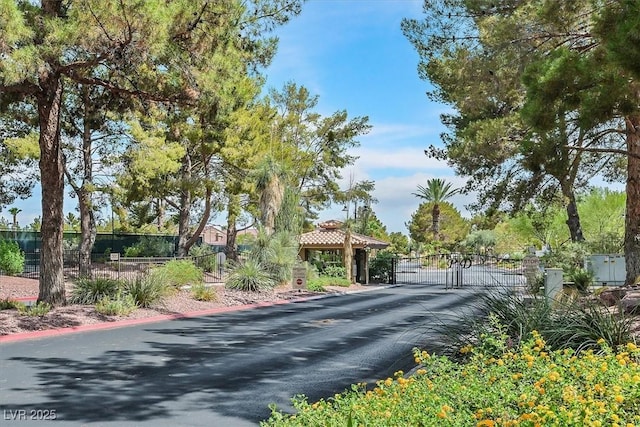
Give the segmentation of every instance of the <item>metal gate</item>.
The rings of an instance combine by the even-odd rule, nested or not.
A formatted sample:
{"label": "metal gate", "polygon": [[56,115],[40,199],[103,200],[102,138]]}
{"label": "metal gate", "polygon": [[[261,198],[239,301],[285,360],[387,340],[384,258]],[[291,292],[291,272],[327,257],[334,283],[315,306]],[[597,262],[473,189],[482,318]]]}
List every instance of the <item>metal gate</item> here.
{"label": "metal gate", "polygon": [[491,287],[506,287],[525,286],[525,281],[523,261],[484,255],[465,255],[453,253],[454,254],[440,254],[417,257],[393,258],[392,279],[393,283],[445,285],[446,289],[472,286]]}

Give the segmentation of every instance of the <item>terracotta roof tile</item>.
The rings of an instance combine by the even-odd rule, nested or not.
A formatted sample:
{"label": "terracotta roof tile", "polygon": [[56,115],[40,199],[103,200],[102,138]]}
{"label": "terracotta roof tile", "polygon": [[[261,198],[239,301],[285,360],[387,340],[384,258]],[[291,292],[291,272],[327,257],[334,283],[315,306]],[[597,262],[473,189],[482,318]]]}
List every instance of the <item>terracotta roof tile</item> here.
{"label": "terracotta roof tile", "polygon": [[[344,246],[345,234],[344,230],[333,228],[320,228],[310,232],[305,233],[300,236],[299,242],[302,247],[340,247]],[[370,237],[355,233],[352,233],[352,246],[357,247],[363,247],[368,246],[372,248],[386,248],[389,244],[389,243]]]}

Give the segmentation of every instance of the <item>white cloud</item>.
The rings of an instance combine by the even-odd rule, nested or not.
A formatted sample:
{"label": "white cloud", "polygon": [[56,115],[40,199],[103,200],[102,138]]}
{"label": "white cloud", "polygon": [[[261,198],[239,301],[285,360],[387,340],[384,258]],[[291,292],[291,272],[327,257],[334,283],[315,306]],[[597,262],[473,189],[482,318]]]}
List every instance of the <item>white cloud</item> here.
{"label": "white cloud", "polygon": [[[444,179],[452,184],[454,188],[461,188],[466,184],[466,180],[462,177],[437,174],[418,173],[405,177],[391,176],[376,181],[375,196],[379,202],[374,209],[382,221],[390,231],[400,231],[409,233],[403,225],[410,220],[412,213],[416,211],[422,200],[413,195],[419,185],[425,185],[428,179],[437,178]],[[473,195],[458,195],[451,198],[450,202],[460,211],[463,216],[470,216],[464,206],[474,200]]]}
{"label": "white cloud", "polygon": [[427,144],[427,138],[437,138],[442,127],[438,122],[434,125],[400,124],[373,124],[370,132],[366,135],[360,138],[362,145],[366,146],[370,145],[387,144],[393,142],[419,138],[425,140],[425,147]]}
{"label": "white cloud", "polygon": [[449,171],[450,168],[445,161],[435,159],[427,157],[424,153],[424,148],[418,147],[403,147],[396,149],[387,147],[378,149],[368,148],[359,148],[351,153],[359,157],[354,167],[367,171],[367,175],[378,176],[387,169],[421,170],[422,171],[430,170]]}
{"label": "white cloud", "polygon": [[[408,176],[400,176],[394,175],[375,180],[375,190],[373,195],[379,202],[371,207],[390,233],[396,231],[409,234],[404,224],[411,220],[411,215],[417,210],[422,200],[413,195],[419,185],[425,185],[428,179],[437,178],[444,179],[452,184],[454,188],[462,188],[466,183],[466,179],[458,176],[444,174],[419,172]],[[475,200],[475,195],[470,195],[457,195],[448,200],[460,211],[463,216],[470,217],[470,213],[464,207]],[[334,206],[320,214],[320,221],[344,218],[346,214],[342,210],[342,206]],[[349,176],[352,174],[355,180],[370,179],[365,171],[356,170],[345,173],[341,188],[347,188]]]}

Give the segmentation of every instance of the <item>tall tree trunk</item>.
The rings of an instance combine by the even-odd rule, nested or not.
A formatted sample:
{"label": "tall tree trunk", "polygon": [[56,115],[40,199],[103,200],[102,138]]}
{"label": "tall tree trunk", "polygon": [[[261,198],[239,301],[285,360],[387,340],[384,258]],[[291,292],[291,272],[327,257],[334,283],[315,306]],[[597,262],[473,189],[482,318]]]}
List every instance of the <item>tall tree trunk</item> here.
{"label": "tall tree trunk", "polygon": [[439,221],[440,211],[439,204],[435,202],[432,211],[432,229],[434,241],[439,241]]}
{"label": "tall tree trunk", "polygon": [[274,174],[271,178],[268,184],[262,191],[259,199],[261,215],[261,222],[267,234],[270,235],[275,231],[275,220],[282,204],[284,193],[284,187],[279,177]]}
{"label": "tall tree trunk", "polygon": [[343,250],[345,271],[346,273],[346,278],[350,283],[353,281],[352,274],[353,252],[353,248],[351,242],[351,230],[349,225],[345,231],[344,249]]}
{"label": "tall tree trunk", "polygon": [[188,254],[190,249],[198,240],[204,229],[205,228],[210,216],[212,201],[211,203],[212,194],[212,190],[210,186],[207,186],[206,190],[205,199],[205,208],[197,228],[192,232],[190,237],[187,241],[185,245],[186,253]]}
{"label": "tall tree trunk", "polygon": [[93,180],[92,137],[91,122],[93,110],[92,108],[88,90],[86,86],[82,88],[83,94],[84,117],[83,124],[83,145],[82,149],[83,169],[83,177],[82,184],[80,188],[73,187],[77,195],[80,214],[81,236],[81,241],[79,247],[79,265],[80,275],[84,277],[91,277],[91,253],[95,243],[97,231],[95,220],[94,209],[92,198],[92,191],[88,190],[93,186]]}
{"label": "tall tree trunk", "polygon": [[229,195],[229,199],[227,207],[227,237],[225,249],[225,254],[227,259],[234,262],[238,262],[238,254],[236,245],[237,231],[236,223],[239,216],[240,206],[240,199],[238,195]]}
{"label": "tall tree trunk", "polygon": [[38,113],[40,129],[39,141],[40,151],[39,165],[41,174],[42,202],[41,251],[40,257],[39,290],[38,301],[42,301],[56,306],[65,304],[66,300],[65,294],[63,264],[63,228],[64,224],[63,209],[64,187],[64,167],[60,139],[60,110],[63,90],[62,79],[58,76],[48,71],[40,71],[39,82],[41,90],[37,95]]}
{"label": "tall tree trunk", "polygon": [[[180,195],[178,234],[178,257],[184,257],[188,255],[187,241],[189,240],[190,227],[190,213],[192,205],[192,194],[189,188],[182,188]],[[189,153],[187,153],[183,160],[181,175],[182,182],[186,182],[188,186],[191,181],[192,174],[191,167],[191,161]]]}
{"label": "tall tree trunk", "polygon": [[572,189],[568,189],[563,186],[562,191],[564,196],[567,201],[566,209],[567,215],[567,219],[566,223],[569,229],[572,242],[582,242],[585,240],[581,226],[581,224],[574,192]]}
{"label": "tall tree trunk", "polygon": [[157,198],[155,202],[156,203],[157,227],[158,232],[161,232],[164,226],[164,222],[165,208],[163,201],[161,198]]}
{"label": "tall tree trunk", "polygon": [[188,250],[187,243],[189,239],[190,228],[189,226],[190,220],[191,198],[191,191],[183,190],[180,198],[181,200],[179,213],[178,236],[178,257],[184,257],[188,255]]}
{"label": "tall tree trunk", "polygon": [[91,197],[91,193],[83,185],[78,195],[78,201],[80,213],[81,237],[81,241],[79,247],[79,270],[82,277],[92,277],[91,258],[91,254],[95,243],[97,231]]}
{"label": "tall tree trunk", "polygon": [[626,206],[624,250],[626,267],[626,285],[632,285],[640,276],[640,114],[626,117],[626,139],[628,153],[627,160]]}

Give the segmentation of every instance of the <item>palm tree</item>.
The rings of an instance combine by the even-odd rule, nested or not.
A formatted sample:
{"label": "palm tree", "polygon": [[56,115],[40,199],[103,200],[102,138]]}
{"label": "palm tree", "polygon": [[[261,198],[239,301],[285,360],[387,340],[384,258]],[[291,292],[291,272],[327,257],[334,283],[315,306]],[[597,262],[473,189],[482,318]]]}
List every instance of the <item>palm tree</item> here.
{"label": "palm tree", "polygon": [[279,164],[271,157],[267,157],[260,164],[254,174],[257,189],[259,193],[259,202],[261,222],[264,227],[267,234],[269,235],[273,233],[275,226],[275,219],[283,201],[285,187],[281,179],[283,172]]}
{"label": "palm tree", "polygon": [[78,226],[80,225],[80,221],[78,217],[77,217],[71,212],[70,211],[65,219],[66,224],[67,224],[69,229],[73,230],[77,230]]}
{"label": "palm tree", "polygon": [[428,179],[426,187],[418,185],[418,192],[412,194],[427,201],[433,203],[432,216],[432,231],[434,236],[434,240],[439,241],[439,224],[440,208],[439,204],[444,202],[451,197],[461,192],[461,189],[452,189],[452,184],[438,178],[433,179]]}
{"label": "palm tree", "polygon": [[12,230],[13,228],[14,240],[18,239],[17,238],[17,228],[18,230],[17,214],[22,211],[21,209],[14,207],[13,207],[8,210],[11,215],[12,215],[13,219]]}
{"label": "palm tree", "polygon": [[13,207],[8,210],[11,215],[12,215],[13,219],[13,223],[12,227],[14,231],[17,230],[18,226],[17,218],[17,214],[22,211],[21,209],[14,207]]}

